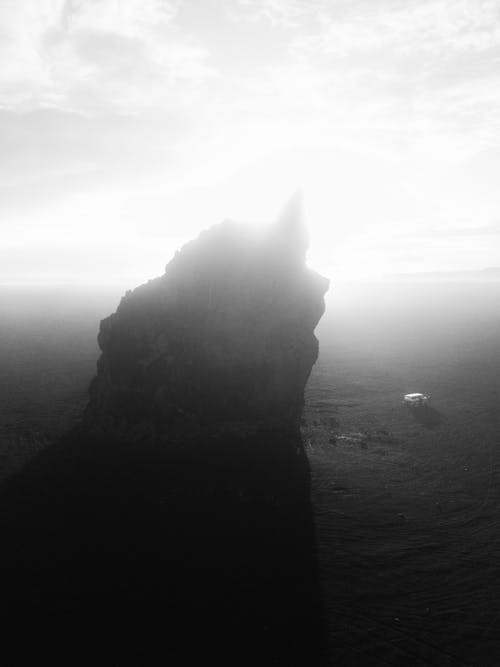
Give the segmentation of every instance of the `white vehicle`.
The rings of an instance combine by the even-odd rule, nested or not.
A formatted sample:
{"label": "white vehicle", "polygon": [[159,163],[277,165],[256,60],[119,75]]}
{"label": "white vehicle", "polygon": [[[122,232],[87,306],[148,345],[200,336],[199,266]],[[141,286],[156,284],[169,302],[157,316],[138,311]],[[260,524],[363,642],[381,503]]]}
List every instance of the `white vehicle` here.
{"label": "white vehicle", "polygon": [[430,397],[424,394],[420,393],[410,393],[405,395],[403,400],[404,404],[411,408],[415,408],[422,407],[426,406],[428,402]]}

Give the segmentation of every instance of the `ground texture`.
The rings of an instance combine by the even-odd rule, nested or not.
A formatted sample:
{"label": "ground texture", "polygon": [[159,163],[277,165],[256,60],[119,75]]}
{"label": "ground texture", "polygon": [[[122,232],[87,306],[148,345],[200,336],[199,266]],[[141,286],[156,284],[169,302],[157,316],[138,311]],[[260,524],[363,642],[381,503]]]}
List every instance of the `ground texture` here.
{"label": "ground texture", "polygon": [[[319,333],[321,355],[309,381],[301,440],[280,459],[288,472],[278,485],[282,502],[276,504],[276,461],[268,460],[264,478],[259,471],[248,472],[259,488],[246,484],[226,488],[180,475],[157,454],[151,453],[150,464],[137,467],[132,451],[121,452],[122,464],[118,475],[112,442],[96,456],[74,444],[64,459],[50,445],[74,420],[85,403],[87,381],[94,373],[96,319],[69,316],[63,307],[54,327],[54,316],[23,321],[2,319],[0,398],[0,452],[4,480],[2,520],[15,548],[3,550],[4,593],[9,590],[16,606],[8,609],[10,620],[17,619],[17,655],[61,645],[61,637],[71,637],[72,661],[92,647],[91,637],[107,637],[108,664],[122,664],[129,635],[143,618],[144,651],[168,626],[190,653],[194,644],[207,648],[226,638],[226,656],[236,664],[259,664],[264,650],[271,664],[282,664],[286,642],[298,665],[320,660],[321,612],[315,583],[318,572],[327,617],[332,665],[471,665],[490,667],[500,664],[500,335],[500,289],[452,287],[411,294],[399,291],[393,300],[357,290],[331,304]],[[196,616],[189,598],[174,612],[168,603],[182,592],[186,582],[171,576],[169,587],[158,582],[158,572],[176,572],[176,563],[193,574],[190,586],[200,592]],[[13,474],[39,450],[56,452],[22,474],[32,496],[12,491]],[[424,413],[410,413],[400,402],[408,391],[431,393],[431,408]],[[83,593],[91,601],[84,636],[72,624],[72,611]],[[173,525],[176,491],[182,488],[187,524]],[[211,613],[210,599],[227,600],[225,625]],[[259,609],[260,645],[248,633]],[[57,606],[50,612],[44,602],[58,586]],[[117,599],[130,622],[116,623]],[[207,536],[191,548],[185,532]],[[222,478],[225,472],[208,467],[206,480]],[[274,590],[274,605],[258,596],[263,590]],[[249,460],[231,464],[241,477]],[[310,504],[308,467],[300,453],[303,445],[311,471]],[[168,515],[172,532],[157,531]],[[241,568],[244,562],[257,564],[252,573]],[[102,570],[81,566],[99,560]],[[245,613],[241,601],[245,594],[251,602]],[[215,551],[208,536],[219,535]],[[121,493],[132,485],[140,494]],[[210,499],[200,513],[200,497]],[[262,536],[272,548],[262,551]],[[228,512],[226,498],[236,501]],[[258,526],[248,520],[259,516]]]}

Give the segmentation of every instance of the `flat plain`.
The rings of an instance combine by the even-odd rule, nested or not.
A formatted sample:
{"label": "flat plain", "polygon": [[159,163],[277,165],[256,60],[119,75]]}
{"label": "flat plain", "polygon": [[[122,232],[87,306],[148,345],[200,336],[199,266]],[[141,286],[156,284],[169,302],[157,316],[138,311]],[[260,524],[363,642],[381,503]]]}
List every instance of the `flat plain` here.
{"label": "flat plain", "polygon": [[[392,664],[397,665],[497,665],[500,661],[500,409],[500,290],[498,284],[406,284],[347,287],[333,299],[318,332],[322,353],[308,384],[303,432],[313,472],[313,503],[319,546],[320,572],[328,613],[332,655],[338,665]],[[402,403],[403,394],[415,390],[432,396],[427,410],[410,411]]]}
{"label": "flat plain", "polygon": [[[328,298],[327,311],[317,330],[321,351],[307,388],[302,433],[312,472],[312,502],[317,538],[320,579],[328,618],[331,655],[335,665],[499,665],[500,656],[500,283],[434,283],[385,283],[334,286]],[[96,341],[99,319],[116,309],[120,291],[96,292],[4,290],[0,294],[0,475],[6,478],[75,423],[85,404],[87,386],[93,374],[98,353]],[[431,395],[429,410],[412,412],[401,404],[404,393],[417,390]]]}

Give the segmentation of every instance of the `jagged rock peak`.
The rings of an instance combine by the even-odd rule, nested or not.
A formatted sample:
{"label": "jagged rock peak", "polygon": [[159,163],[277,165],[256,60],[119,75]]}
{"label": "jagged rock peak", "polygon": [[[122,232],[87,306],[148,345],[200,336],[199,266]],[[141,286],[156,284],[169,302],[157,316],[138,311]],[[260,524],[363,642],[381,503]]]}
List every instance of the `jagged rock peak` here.
{"label": "jagged rock peak", "polygon": [[282,210],[275,224],[277,235],[290,251],[303,261],[309,245],[309,236],[306,228],[304,206],[303,194],[301,189],[297,189],[285,205]]}
{"label": "jagged rock peak", "polygon": [[324,311],[324,297],[329,281],[305,266],[307,242],[299,195],[295,195],[278,220],[266,233],[257,233],[246,225],[227,220],[201,233],[197,239],[186,244],[169,263],[164,274],[126,294],[115,313],[101,322],[98,340],[102,353],[98,363],[97,375],[91,384],[85,423],[90,429],[115,433],[123,437],[137,438],[148,432],[163,437],[191,428],[223,428],[229,425],[289,425],[300,416],[305,385],[318,353],[318,343],[313,332]]}

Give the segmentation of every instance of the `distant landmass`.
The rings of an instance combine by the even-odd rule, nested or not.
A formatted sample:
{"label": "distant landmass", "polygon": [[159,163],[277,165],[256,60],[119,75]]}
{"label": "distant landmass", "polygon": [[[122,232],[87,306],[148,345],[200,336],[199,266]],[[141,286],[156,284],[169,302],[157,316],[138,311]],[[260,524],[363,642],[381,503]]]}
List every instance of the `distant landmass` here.
{"label": "distant landmass", "polygon": [[407,273],[385,274],[383,280],[410,281],[456,281],[493,282],[500,281],[500,267],[489,267],[480,270],[419,272],[415,273]]}

